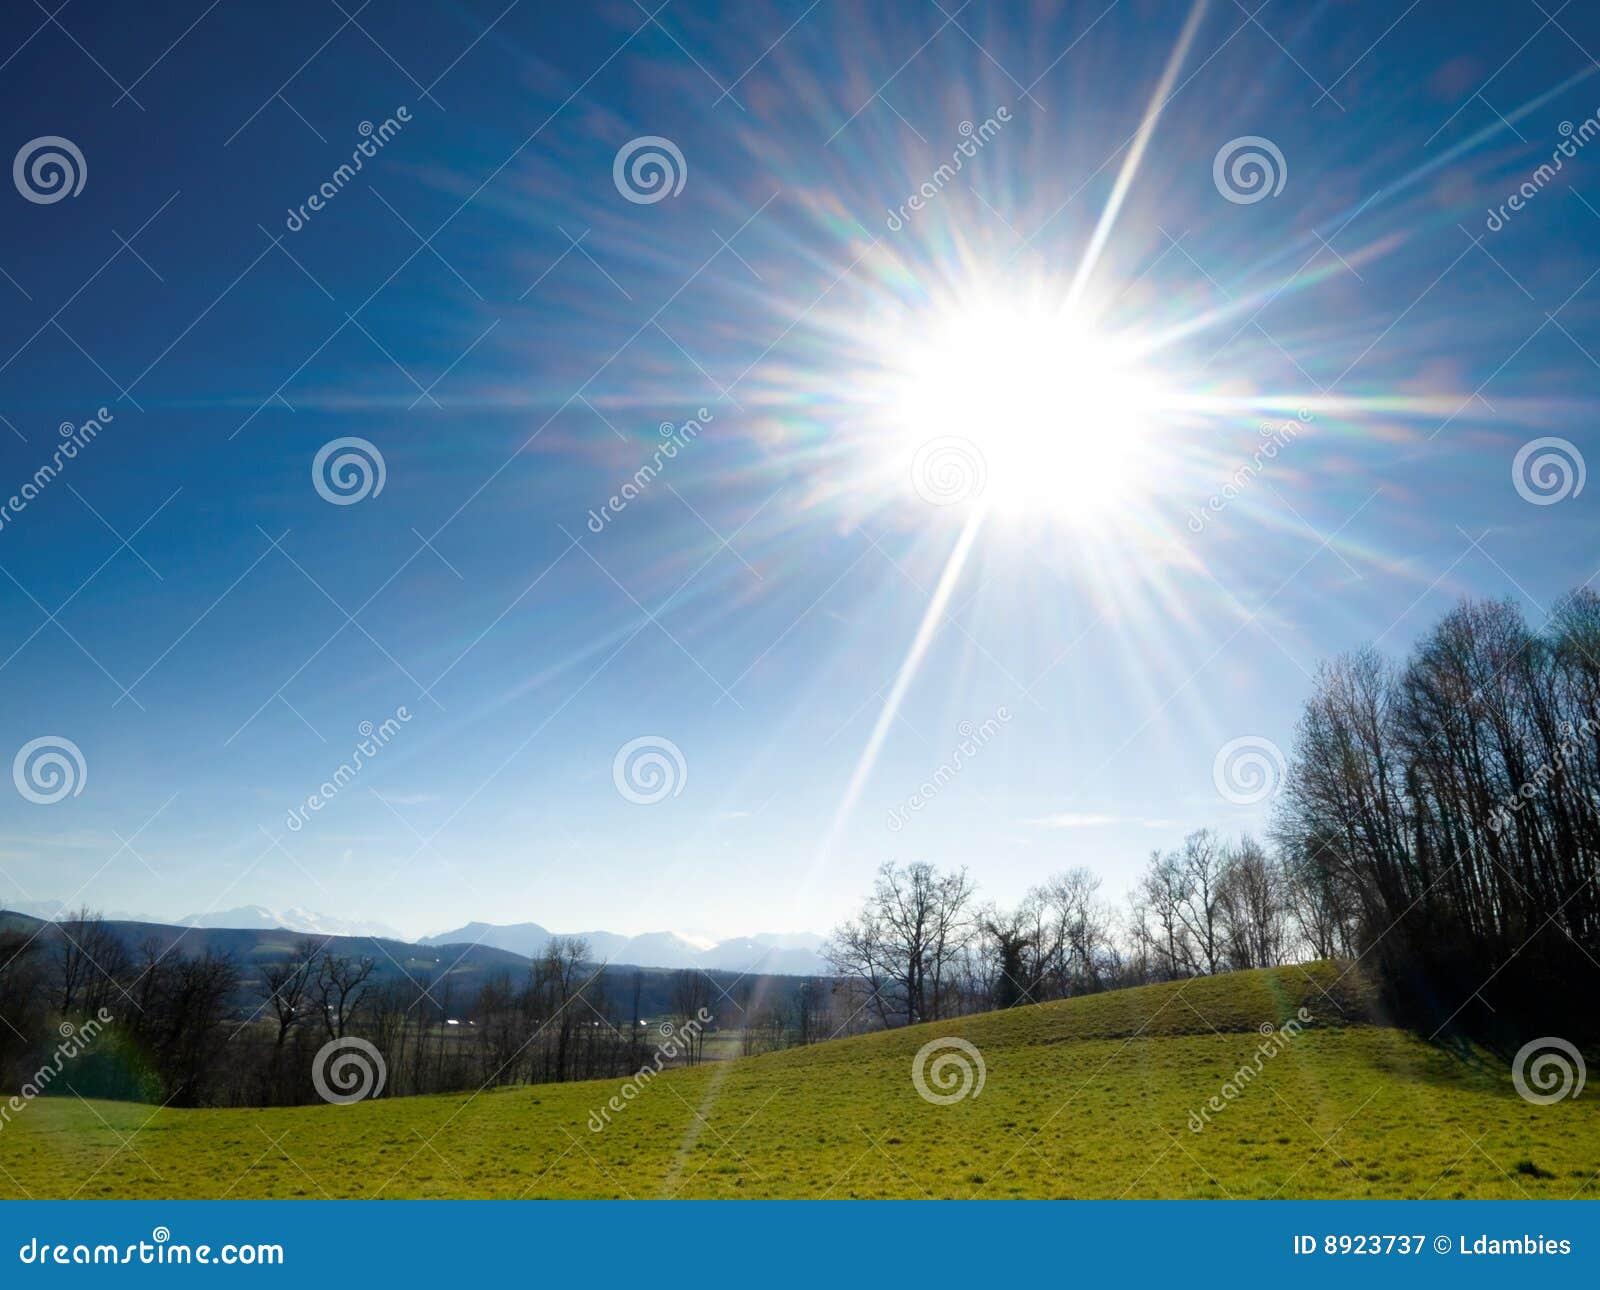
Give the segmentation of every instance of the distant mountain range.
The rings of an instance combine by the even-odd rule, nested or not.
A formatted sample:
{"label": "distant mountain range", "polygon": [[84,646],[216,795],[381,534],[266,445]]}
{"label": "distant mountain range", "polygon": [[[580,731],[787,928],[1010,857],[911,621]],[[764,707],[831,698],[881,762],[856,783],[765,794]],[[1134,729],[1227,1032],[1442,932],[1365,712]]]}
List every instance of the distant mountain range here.
{"label": "distant mountain range", "polygon": [[[587,931],[573,934],[588,942],[591,958],[617,964],[665,968],[697,968],[777,974],[822,975],[830,971],[819,952],[825,938],[811,933],[765,934],[729,939],[706,947],[668,930],[629,937],[606,931]],[[453,930],[420,939],[419,945],[482,944],[532,958],[540,955],[555,934],[535,922],[503,925],[474,922]]]}
{"label": "distant mountain range", "polygon": [[[377,922],[341,919],[312,912],[296,906],[279,913],[259,905],[248,905],[231,909],[190,915],[176,921],[173,925],[209,929],[258,930],[280,929],[317,935],[372,937],[402,941],[407,939],[398,930]],[[8,908],[50,921],[72,916],[76,911],[56,902],[17,902]],[[123,911],[97,911],[110,920],[160,924],[166,921],[143,914]]]}
{"label": "distant mountain range", "polygon": [[[575,933],[589,944],[591,959],[617,965],[673,969],[691,967],[725,971],[788,975],[826,975],[830,970],[818,951],[825,939],[813,933],[765,934],[731,939],[708,945],[666,930],[631,937],[604,930]],[[256,904],[193,915],[177,920],[175,926],[221,930],[282,930],[325,936],[362,937],[409,942],[399,931],[377,922],[336,918],[295,907],[278,912]],[[475,922],[456,929],[419,939],[415,945],[480,945],[533,959],[541,954],[555,934],[534,922],[503,925]],[[57,902],[19,902],[8,907],[34,917],[54,921],[77,912]],[[114,921],[156,924],[164,921],[146,915],[121,911],[97,911]]]}
{"label": "distant mountain range", "polygon": [[[239,1018],[259,1016],[263,968],[288,961],[308,935],[318,950],[352,959],[371,959],[375,984],[425,988],[432,1005],[451,1017],[469,1013],[483,988],[496,979],[514,984],[528,979],[529,958],[487,943],[419,944],[379,937],[305,934],[280,927],[225,929],[155,923],[107,916],[104,926],[138,963],[152,945],[158,958],[195,957],[209,953],[229,956],[240,970],[232,1007]],[[630,1007],[636,998],[641,1019],[671,1015],[678,1004],[675,969],[632,964],[590,962],[583,974],[598,985],[600,995]],[[768,1005],[789,1007],[806,977],[741,968],[737,970],[703,969],[720,1009],[726,1001],[725,1024],[734,1024],[738,1012]],[[25,945],[48,947],[59,935],[49,923],[27,913],[0,908],[0,936],[21,936]]]}

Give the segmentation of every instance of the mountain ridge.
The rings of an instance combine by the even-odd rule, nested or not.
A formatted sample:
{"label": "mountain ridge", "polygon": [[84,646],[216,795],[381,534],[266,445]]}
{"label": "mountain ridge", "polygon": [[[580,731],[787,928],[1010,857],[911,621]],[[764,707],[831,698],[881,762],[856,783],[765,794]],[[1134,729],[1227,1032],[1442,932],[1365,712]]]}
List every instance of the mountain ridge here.
{"label": "mountain ridge", "polygon": [[[630,936],[601,929],[570,933],[554,932],[535,922],[499,924],[477,921],[433,935],[413,938],[377,921],[338,918],[294,906],[280,912],[261,905],[244,905],[230,909],[193,914],[174,920],[123,911],[107,911],[102,915],[111,921],[216,931],[284,931],[306,935],[369,938],[427,947],[482,945],[532,959],[541,955],[552,938],[574,936],[587,941],[592,960],[624,965],[669,969],[692,968],[805,976],[826,975],[831,971],[819,952],[825,938],[815,933],[760,933],[709,943],[663,929]],[[9,905],[11,910],[48,921],[70,919],[76,911],[59,902],[31,901]]]}
{"label": "mountain ridge", "polygon": [[664,968],[701,968],[799,975],[823,975],[830,970],[819,952],[825,938],[814,933],[766,933],[730,938],[705,948],[677,933],[659,930],[630,937],[602,930],[557,934],[534,922],[499,925],[476,921],[451,930],[418,939],[419,945],[482,944],[530,957],[539,956],[554,936],[576,936],[588,942],[592,957],[598,960]]}

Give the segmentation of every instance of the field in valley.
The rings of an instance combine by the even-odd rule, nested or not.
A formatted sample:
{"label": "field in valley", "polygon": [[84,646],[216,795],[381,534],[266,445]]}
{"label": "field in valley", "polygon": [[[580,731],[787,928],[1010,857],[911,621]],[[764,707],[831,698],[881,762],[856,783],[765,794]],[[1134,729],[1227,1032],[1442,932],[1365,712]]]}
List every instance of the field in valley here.
{"label": "field in valley", "polygon": [[[1505,1063],[1477,1050],[1444,1048],[1378,1023],[1356,975],[1322,964],[1220,976],[985,1014],[662,1074],[594,1132],[594,1117],[622,1087],[621,1080],[509,1088],[482,1093],[263,1110],[176,1110],[54,1096],[27,1104],[0,1129],[0,1197],[176,1197],[1376,1197],[1600,1197],[1600,1102],[1593,1093],[1542,1106],[1518,1096]],[[985,1067],[981,1092],[948,1105],[929,1103],[912,1084],[913,1058],[927,1042],[954,1036],[976,1047]],[[1313,1020],[1298,1034],[1262,1031],[1290,1020],[1304,1007]],[[1200,1120],[1213,1096],[1223,1108]]]}

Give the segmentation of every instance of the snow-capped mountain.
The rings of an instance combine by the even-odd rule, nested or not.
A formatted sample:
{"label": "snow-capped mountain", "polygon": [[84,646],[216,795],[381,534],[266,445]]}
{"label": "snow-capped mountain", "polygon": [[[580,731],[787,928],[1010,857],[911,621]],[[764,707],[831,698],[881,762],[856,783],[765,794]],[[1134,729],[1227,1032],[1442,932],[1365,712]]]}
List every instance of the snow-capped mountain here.
{"label": "snow-capped mountain", "polygon": [[377,937],[405,941],[406,937],[394,928],[372,921],[342,919],[310,911],[298,906],[279,912],[257,905],[249,905],[230,909],[190,915],[178,920],[180,925],[202,928],[257,929],[281,928],[310,934]]}
{"label": "snow-capped mountain", "polygon": [[5,908],[37,918],[53,922],[71,920],[86,909],[108,920],[135,922],[158,922],[162,921],[141,913],[118,910],[103,910],[80,901],[70,906],[62,901],[5,901]]}
{"label": "snow-capped mountain", "polygon": [[[807,975],[825,974],[829,969],[818,952],[825,938],[811,933],[761,934],[727,940],[708,946],[667,930],[630,937],[606,931],[572,933],[588,943],[592,957],[609,963],[662,968],[712,968],[744,972]],[[542,954],[554,933],[535,923],[503,925],[475,922],[453,930],[422,938],[419,944],[483,944],[531,957]]]}
{"label": "snow-capped mountain", "polygon": [[[825,938],[811,933],[766,933],[717,941],[663,930],[632,936],[601,930],[557,934],[533,922],[502,925],[474,921],[459,928],[415,940],[420,945],[482,945],[531,958],[541,955],[555,935],[575,935],[588,943],[590,957],[597,962],[665,969],[700,968],[759,974],[826,975],[830,970],[819,952]],[[183,926],[206,929],[261,930],[281,929],[313,935],[375,937],[411,943],[412,938],[387,925],[373,921],[333,917],[296,906],[280,911],[259,905],[247,905],[168,919],[120,911],[97,911],[110,920]],[[37,901],[9,905],[19,912],[54,921],[76,915],[59,902]]]}

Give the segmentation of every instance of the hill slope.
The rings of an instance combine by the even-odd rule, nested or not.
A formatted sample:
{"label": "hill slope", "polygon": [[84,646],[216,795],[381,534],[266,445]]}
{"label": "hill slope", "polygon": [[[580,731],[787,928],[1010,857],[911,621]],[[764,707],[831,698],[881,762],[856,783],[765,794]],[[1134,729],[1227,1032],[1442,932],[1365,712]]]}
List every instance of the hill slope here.
{"label": "hill slope", "polygon": [[[1547,1106],[1532,1105],[1515,1094],[1505,1065],[1476,1052],[1451,1052],[1375,1022],[1355,977],[1324,964],[1156,986],[960,1019],[659,1075],[626,1101],[619,1081],[508,1089],[481,1094],[286,1109],[178,1111],[56,1098],[27,1105],[0,1133],[0,1196],[498,1196],[1163,1197],[1280,1196],[1492,1197],[1597,1195],[1600,1119],[1593,1094]],[[930,1104],[912,1087],[912,1059],[931,1039],[962,1038],[983,1056],[982,1092],[949,1105]],[[1281,1026],[1304,1007],[1313,1021],[1297,1034],[1262,1035],[1264,1022]],[[1220,1108],[1193,1133],[1191,1117],[1215,1097]],[[592,1120],[614,1095],[622,1109]]]}

